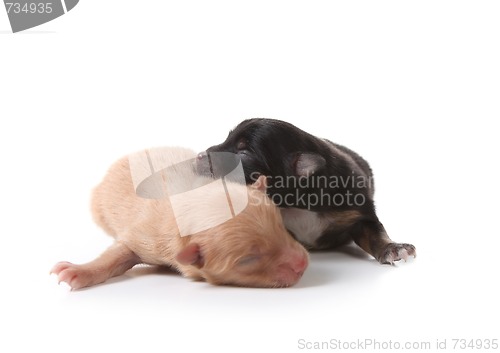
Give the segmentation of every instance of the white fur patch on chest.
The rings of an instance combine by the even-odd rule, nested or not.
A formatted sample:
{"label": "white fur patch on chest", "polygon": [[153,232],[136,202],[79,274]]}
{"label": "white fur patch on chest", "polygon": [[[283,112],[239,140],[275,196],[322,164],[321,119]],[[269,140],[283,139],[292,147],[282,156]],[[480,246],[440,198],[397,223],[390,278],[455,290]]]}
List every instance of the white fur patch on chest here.
{"label": "white fur patch on chest", "polygon": [[330,221],[326,218],[319,217],[317,213],[309,210],[294,208],[282,208],[280,210],[286,228],[293,233],[297,240],[308,247],[314,247],[317,239],[321,236],[330,225]]}

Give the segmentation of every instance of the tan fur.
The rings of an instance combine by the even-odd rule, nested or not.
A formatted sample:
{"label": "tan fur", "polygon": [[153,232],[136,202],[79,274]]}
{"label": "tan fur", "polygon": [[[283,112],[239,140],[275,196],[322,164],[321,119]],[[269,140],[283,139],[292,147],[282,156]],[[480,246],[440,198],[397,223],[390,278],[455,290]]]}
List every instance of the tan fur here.
{"label": "tan fur", "polygon": [[356,210],[348,210],[344,211],[334,211],[327,215],[331,219],[333,219],[332,223],[334,223],[335,227],[342,228],[347,228],[357,222],[362,216],[360,212]]}
{"label": "tan fur", "polygon": [[[251,187],[227,182],[231,198],[248,198],[249,204],[239,215],[214,227],[207,226],[217,223],[223,210],[227,208],[227,199],[220,198],[220,185],[201,178],[185,168],[174,172],[181,184],[206,185],[190,202],[176,202],[175,213],[168,197],[157,199],[148,199],[137,196],[135,187],[138,183],[132,180],[129,162],[129,158],[123,158],[113,165],[104,179],[94,190],[91,207],[94,221],[115,239],[115,244],[97,259],[85,265],[76,265],[66,262],[57,264],[52,271],[59,275],[59,280],[67,282],[73,288],[81,288],[105,281],[109,277],[119,275],[138,263],[171,266],[185,276],[197,279],[203,279],[214,284],[230,284],[257,287],[283,287],[295,284],[300,278],[308,263],[308,255],[304,248],[289,235],[284,226],[278,209],[261,190],[261,183]],[[190,223],[190,218],[195,217],[205,230],[185,237],[180,236],[177,222]],[[161,158],[166,158],[165,165],[171,165],[190,156],[188,150],[172,148]],[[185,257],[191,254],[191,249],[199,247],[200,256],[186,262]],[[202,214],[193,214],[190,209],[203,203],[207,205]],[[169,180],[169,185],[175,184],[176,180]]]}

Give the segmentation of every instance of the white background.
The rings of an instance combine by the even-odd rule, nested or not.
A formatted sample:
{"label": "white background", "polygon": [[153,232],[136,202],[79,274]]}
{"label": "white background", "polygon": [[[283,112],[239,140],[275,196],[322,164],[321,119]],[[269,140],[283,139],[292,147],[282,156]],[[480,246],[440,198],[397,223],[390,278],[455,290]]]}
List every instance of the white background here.
{"label": "white background", "polygon": [[[448,340],[448,352],[453,348],[452,338],[499,339],[498,232],[498,125],[493,123],[500,117],[500,4],[495,1],[246,1],[81,1],[72,11],[54,21],[25,32],[11,34],[6,12],[0,8],[0,205],[2,274],[0,351],[122,352],[247,351],[289,352],[300,351],[298,340],[314,341],[370,339],[395,342]],[[88,206],[90,193],[113,161],[127,153],[153,146],[178,145],[200,150],[224,140],[229,130],[243,119],[265,117],[286,120],[311,133],[346,145],[366,157],[375,172],[377,212],[393,240],[416,244],[418,259],[390,268],[349,250],[314,254],[302,281],[289,289],[250,289],[214,286],[140,268],[106,284],[73,293],[48,273],[53,264],[63,259],[79,263],[93,259],[112,242],[92,223]]]}

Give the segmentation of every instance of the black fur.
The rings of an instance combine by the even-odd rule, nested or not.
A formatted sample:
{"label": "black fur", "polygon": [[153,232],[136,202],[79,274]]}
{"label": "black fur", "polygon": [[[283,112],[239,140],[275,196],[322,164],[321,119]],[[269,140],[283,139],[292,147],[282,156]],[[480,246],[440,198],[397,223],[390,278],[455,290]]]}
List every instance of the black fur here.
{"label": "black fur", "polygon": [[[326,248],[338,245],[348,240],[353,240],[382,263],[391,263],[405,257],[404,250],[410,255],[415,256],[415,249],[412,245],[392,243],[376,215],[373,199],[374,192],[372,171],[367,162],[359,155],[346,147],[315,137],[284,121],[268,119],[250,119],[242,122],[231,132],[223,143],[209,148],[204,154],[200,154],[198,166],[200,171],[208,171],[215,161],[208,162],[208,157],[215,156],[214,152],[231,152],[241,158],[247,184],[254,183],[261,174],[267,176],[267,193],[279,207],[305,209],[316,212],[319,217],[332,223],[324,229],[322,234],[317,234],[314,244],[306,244],[312,248]],[[301,240],[301,234],[294,234],[297,239]]]}

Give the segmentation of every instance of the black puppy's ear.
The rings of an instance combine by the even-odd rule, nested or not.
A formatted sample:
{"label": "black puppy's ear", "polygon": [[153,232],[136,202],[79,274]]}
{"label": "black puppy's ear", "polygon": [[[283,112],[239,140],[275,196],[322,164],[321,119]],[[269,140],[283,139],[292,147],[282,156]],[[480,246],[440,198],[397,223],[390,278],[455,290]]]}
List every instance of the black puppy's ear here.
{"label": "black puppy's ear", "polygon": [[326,161],[321,155],[314,153],[299,153],[294,156],[296,157],[291,159],[292,163],[292,167],[295,175],[300,176],[304,176],[306,177],[312,175],[326,166]]}

